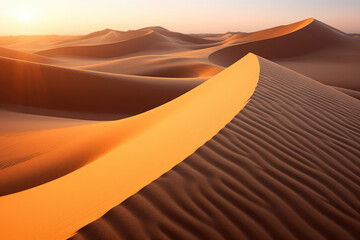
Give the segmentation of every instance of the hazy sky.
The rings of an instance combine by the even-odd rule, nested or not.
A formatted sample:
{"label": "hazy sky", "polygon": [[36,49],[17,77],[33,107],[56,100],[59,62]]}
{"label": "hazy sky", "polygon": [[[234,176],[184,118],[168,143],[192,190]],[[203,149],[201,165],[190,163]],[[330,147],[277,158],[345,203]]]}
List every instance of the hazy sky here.
{"label": "hazy sky", "polygon": [[360,0],[303,0],[299,1],[291,0],[181,0],[177,1],[167,0],[134,0],[130,1],[116,0],[0,0],[0,35],[39,34],[83,34],[106,28],[111,28],[121,30],[136,29],[148,26],[162,26],[171,30],[187,33],[196,33],[238,31],[250,32],[279,25],[286,24],[312,17],[324,22],[345,32],[360,32]]}

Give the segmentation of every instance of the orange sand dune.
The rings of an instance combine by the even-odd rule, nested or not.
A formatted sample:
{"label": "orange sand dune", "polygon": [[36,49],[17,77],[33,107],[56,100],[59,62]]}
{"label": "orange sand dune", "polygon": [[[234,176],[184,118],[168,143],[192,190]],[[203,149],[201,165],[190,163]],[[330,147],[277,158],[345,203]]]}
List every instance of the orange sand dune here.
{"label": "orange sand dune", "polygon": [[[360,41],[357,40],[316,20],[310,19],[295,25],[288,25],[289,29],[285,26],[280,28],[281,30],[277,33],[273,33],[271,28],[267,34],[270,35],[275,34],[276,37],[258,41],[251,42],[243,44],[237,44],[220,50],[215,52],[210,55],[210,61],[211,61],[223,66],[227,66],[250,51],[254,52],[268,59],[278,59],[302,56],[311,53],[322,51],[328,49],[341,49],[359,51],[360,49]],[[285,33],[282,36],[281,33]]]}
{"label": "orange sand dune", "polygon": [[[208,59],[212,62],[222,66],[228,66],[249,52],[253,52],[258,55],[275,61],[280,64],[312,78],[326,84],[359,91],[360,87],[359,82],[360,70],[357,66],[360,59],[360,40],[356,39],[325,24],[313,19],[309,19],[299,23],[263,31],[254,34],[255,38],[251,42],[251,35],[246,43],[235,44],[211,53]],[[258,40],[262,37],[266,38],[263,40]]]}
{"label": "orange sand dune", "polygon": [[[0,171],[1,183],[7,180],[7,188],[10,184],[8,178],[16,180],[23,177],[22,183],[28,183],[23,175],[30,174],[28,179],[33,181],[47,175],[55,176],[56,171],[68,170],[71,166],[95,160],[91,163],[58,179],[27,190],[0,197],[1,224],[4,228],[0,232],[0,239],[62,239],[73,234],[76,230],[99,217],[113,206],[124,200],[155,179],[188,156],[213,136],[243,108],[254,91],[258,80],[259,64],[255,55],[250,55],[209,80],[178,98],[148,112],[122,120],[69,128],[20,134],[1,139],[3,143],[8,142],[1,152],[3,156],[15,150],[10,146],[17,146],[17,152],[35,152],[40,155],[23,162],[8,161],[2,164],[15,164]],[[123,189],[114,193],[112,189]]]}
{"label": "orange sand dune", "polygon": [[[0,73],[0,104],[5,105],[9,109],[14,109],[10,106],[21,107],[20,112],[37,113],[47,115],[80,118],[85,119],[116,119],[140,113],[160,105],[181,95],[199,84],[199,81],[184,80],[160,79],[141,77],[137,77],[126,75],[115,75],[79,70],[63,68],[3,58],[0,58],[0,68],[3,69]],[[41,111],[41,109],[47,109],[47,111]]]}
{"label": "orange sand dune", "polygon": [[260,58],[260,79],[250,102],[214,137],[182,162],[92,223],[81,229],[71,240],[100,239],[287,239],[357,239],[360,234],[359,192],[360,150],[359,146],[360,138],[360,102],[333,89],[280,66]]}
{"label": "orange sand dune", "polygon": [[[360,131],[359,80],[360,40],[313,19],[306,20],[253,33],[231,32],[224,34],[181,34],[159,27],[149,27],[127,32],[108,29],[80,36],[30,36],[0,37],[0,239],[63,239],[73,236],[73,240],[98,239],[356,239],[360,232],[359,199]],[[277,63],[249,54],[250,50]]]}

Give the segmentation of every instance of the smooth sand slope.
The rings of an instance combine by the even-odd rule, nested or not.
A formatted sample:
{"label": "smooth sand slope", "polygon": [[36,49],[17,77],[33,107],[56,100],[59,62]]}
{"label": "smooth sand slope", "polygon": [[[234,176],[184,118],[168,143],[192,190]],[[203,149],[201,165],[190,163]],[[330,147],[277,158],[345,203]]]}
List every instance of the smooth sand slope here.
{"label": "smooth sand slope", "polygon": [[[7,144],[1,152],[5,154],[11,151],[25,152],[34,148],[44,152],[38,157],[34,157],[22,162],[3,162],[6,168],[0,171],[1,183],[6,182],[1,188],[12,186],[9,178],[18,183],[33,181],[48,175],[60,175],[56,171],[70,170],[75,165],[83,165],[93,160],[93,162],[56,180],[19,192],[0,197],[1,224],[3,229],[0,233],[0,239],[63,239],[70,236],[78,229],[101,216],[112,207],[121,202],[164,173],[191,154],[219,131],[245,106],[255,89],[259,75],[259,64],[256,56],[250,54],[240,61],[199,86],[176,99],[145,113],[126,119],[76,127],[43,131],[31,135],[21,134],[6,138]],[[22,144],[30,139],[32,144]],[[121,188],[121,192],[113,190]],[[23,179],[27,174],[29,179]]]}
{"label": "smooth sand slope", "polygon": [[96,221],[81,229],[72,239],[76,240],[93,239],[357,239],[360,233],[359,190],[360,152],[359,148],[360,136],[360,102],[348,96],[264,59],[260,58],[260,79],[255,92],[250,101],[241,112],[214,137],[188,158]]}

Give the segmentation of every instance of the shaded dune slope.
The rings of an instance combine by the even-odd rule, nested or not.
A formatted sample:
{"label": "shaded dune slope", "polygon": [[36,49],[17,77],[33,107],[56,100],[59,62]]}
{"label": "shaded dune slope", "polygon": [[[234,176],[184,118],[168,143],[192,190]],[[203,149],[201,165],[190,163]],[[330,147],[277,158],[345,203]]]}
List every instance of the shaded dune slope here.
{"label": "shaded dune slope", "polygon": [[251,42],[242,44],[238,44],[221,49],[213,53],[209,57],[210,61],[222,66],[228,66],[249,52],[251,52],[268,59],[275,59],[295,57],[328,49],[341,49],[360,50],[360,45],[359,41],[323,23],[316,20],[314,20],[296,30],[287,34],[268,39]]}
{"label": "shaded dune slope", "polygon": [[214,137],[184,161],[94,222],[80,230],[71,240],[100,239],[347,239],[357,239],[360,233],[359,175],[360,167],[359,132],[360,104],[357,100],[266,60],[260,58],[261,70],[259,83],[251,100],[241,112]]}
{"label": "shaded dune slope", "polygon": [[90,119],[114,119],[137,114],[149,110],[177,97],[201,83],[199,80],[188,80],[160,79],[140,77],[125,75],[112,75],[80,70],[76,70],[46,65],[27,62],[4,58],[0,58],[0,68],[3,69],[0,73],[0,104],[4,107],[10,108],[19,111],[57,116]]}

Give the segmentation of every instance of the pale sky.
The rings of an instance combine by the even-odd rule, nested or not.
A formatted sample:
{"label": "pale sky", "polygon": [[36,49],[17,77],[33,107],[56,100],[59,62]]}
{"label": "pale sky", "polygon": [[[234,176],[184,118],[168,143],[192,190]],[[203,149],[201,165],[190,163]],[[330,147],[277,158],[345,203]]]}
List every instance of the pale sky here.
{"label": "pale sky", "polygon": [[236,31],[251,32],[283,24],[287,24],[308,18],[313,17],[345,32],[354,33],[360,33],[360,0],[303,0],[299,1],[291,0],[181,0],[177,1],[167,0],[134,0],[130,1],[114,0],[0,0],[0,35],[45,34],[73,35],[84,34],[107,28],[122,30],[136,29],[149,26],[161,26],[173,31],[177,31],[185,33],[220,33],[230,31]]}

